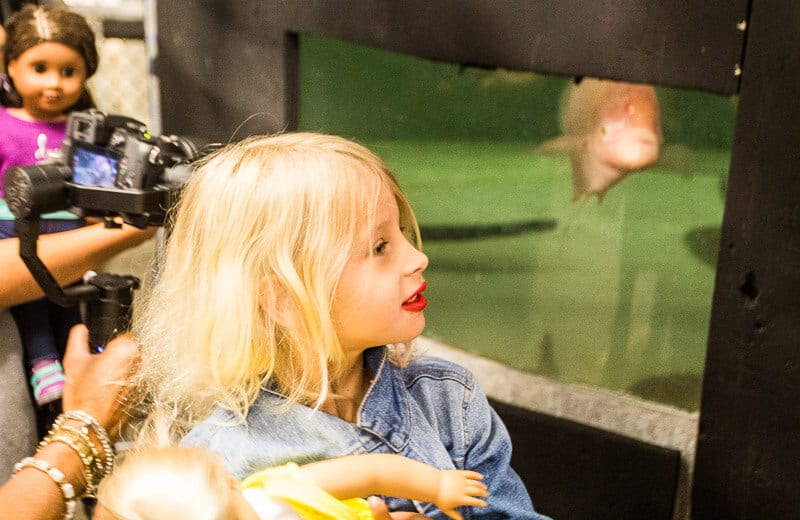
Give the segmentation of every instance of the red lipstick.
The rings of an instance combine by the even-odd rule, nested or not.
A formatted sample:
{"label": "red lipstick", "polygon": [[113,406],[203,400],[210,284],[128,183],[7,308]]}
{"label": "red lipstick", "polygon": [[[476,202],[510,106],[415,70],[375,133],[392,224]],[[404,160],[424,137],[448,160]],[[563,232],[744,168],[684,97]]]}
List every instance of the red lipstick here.
{"label": "red lipstick", "polygon": [[414,312],[421,312],[427,307],[427,298],[422,294],[428,285],[424,281],[417,291],[410,297],[402,303],[402,308],[407,311]]}

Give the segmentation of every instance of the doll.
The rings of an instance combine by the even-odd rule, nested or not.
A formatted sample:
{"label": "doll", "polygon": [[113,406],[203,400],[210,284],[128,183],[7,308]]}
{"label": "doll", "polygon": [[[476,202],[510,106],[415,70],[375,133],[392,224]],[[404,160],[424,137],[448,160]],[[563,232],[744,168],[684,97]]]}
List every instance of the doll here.
{"label": "doll", "polygon": [[[0,96],[3,105],[0,114],[0,182],[10,168],[33,164],[44,158],[47,149],[59,149],[65,136],[69,112],[93,107],[93,101],[86,87],[86,81],[97,70],[98,60],[94,34],[84,17],[63,7],[26,5],[11,16],[5,24],[6,41],[3,50],[3,60],[6,76]],[[77,307],[63,308],[42,299],[11,308],[24,346],[33,393],[38,408],[40,434],[48,429],[48,424],[59,411],[64,379],[60,358],[69,328],[80,321]],[[42,215],[41,233],[65,231],[83,226],[84,222],[69,212],[63,211],[56,214]],[[0,203],[0,238],[14,236],[14,219],[3,199]]]}
{"label": "doll", "polygon": [[98,520],[153,520],[161,518],[203,520],[264,520],[269,519],[368,520],[373,518],[364,496],[378,494],[435,503],[449,518],[458,520],[462,518],[455,508],[466,505],[484,507],[487,493],[480,474],[472,471],[452,470],[444,471],[399,455],[381,454],[354,455],[319,461],[299,466],[293,463],[257,472],[239,483],[226,471],[218,454],[203,448],[169,447],[165,448],[148,448],[126,455],[119,467],[101,485],[98,491],[98,505],[94,518]]}

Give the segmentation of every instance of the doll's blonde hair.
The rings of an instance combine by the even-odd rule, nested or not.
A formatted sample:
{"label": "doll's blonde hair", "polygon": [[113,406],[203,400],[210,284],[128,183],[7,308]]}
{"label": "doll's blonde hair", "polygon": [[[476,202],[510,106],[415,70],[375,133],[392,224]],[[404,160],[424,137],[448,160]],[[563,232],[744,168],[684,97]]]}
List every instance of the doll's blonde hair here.
{"label": "doll's blonde hair", "polygon": [[165,519],[224,520],[229,518],[235,494],[238,493],[236,481],[225,469],[221,456],[207,449],[183,447],[146,448],[126,456],[110,476],[103,480],[97,491],[98,504],[104,509],[99,516],[121,520],[160,520]]}
{"label": "doll's blonde hair", "polygon": [[[401,227],[419,248],[419,229],[413,213],[393,174],[377,156],[359,144],[339,137],[312,133],[286,133],[250,138],[227,147],[206,158],[190,178],[178,207],[159,278],[138,319],[135,333],[143,351],[143,371],[155,412],[145,425],[160,438],[180,436],[210,413],[214,405],[222,405],[242,421],[262,388],[267,387],[287,397],[286,403],[298,402],[314,407],[325,400],[330,383],[339,377],[346,361],[331,318],[331,304],[340,276],[366,221],[372,230],[380,192],[387,187],[398,203]],[[401,360],[411,350],[397,346]]]}

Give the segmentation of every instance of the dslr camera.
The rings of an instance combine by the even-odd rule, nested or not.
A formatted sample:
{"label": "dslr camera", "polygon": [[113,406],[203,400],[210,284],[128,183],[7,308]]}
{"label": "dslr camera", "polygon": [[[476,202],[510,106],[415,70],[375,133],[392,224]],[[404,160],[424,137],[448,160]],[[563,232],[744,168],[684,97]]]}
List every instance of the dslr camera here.
{"label": "dslr camera", "polygon": [[67,123],[66,136],[59,151],[50,155],[41,163],[8,169],[4,179],[4,194],[8,207],[15,217],[15,231],[19,239],[19,255],[50,301],[65,307],[80,304],[84,321],[89,329],[91,351],[100,352],[108,340],[129,327],[132,312],[133,290],[139,288],[139,280],[135,276],[103,273],[87,273],[82,282],[62,289],[37,255],[37,242],[40,232],[40,218],[43,214],[66,209],[82,217],[103,217],[107,227],[119,227],[115,217],[139,228],[164,225],[166,213],[180,193],[187,172],[179,168],[218,146],[211,145],[199,151],[190,140],[173,136],[152,136],[143,123],[125,116],[111,115],[92,109],[70,113]]}
{"label": "dslr camera", "polygon": [[27,218],[58,210],[67,209],[80,216],[112,217],[119,216],[127,223],[141,228],[151,225],[162,226],[166,210],[179,193],[182,182],[169,176],[169,169],[194,160],[200,153],[191,140],[174,136],[152,136],[143,123],[125,116],[108,114],[92,109],[71,113],[68,119],[66,135],[60,151],[38,164],[13,168],[7,172],[4,181],[4,190],[9,208],[16,218]]}

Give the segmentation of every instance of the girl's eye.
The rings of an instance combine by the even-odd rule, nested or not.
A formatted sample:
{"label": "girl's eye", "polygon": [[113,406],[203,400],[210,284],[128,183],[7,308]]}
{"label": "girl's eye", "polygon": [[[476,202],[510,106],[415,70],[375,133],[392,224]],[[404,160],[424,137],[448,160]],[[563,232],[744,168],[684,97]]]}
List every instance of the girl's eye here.
{"label": "girl's eye", "polygon": [[382,240],[374,247],[373,252],[376,255],[380,255],[384,253],[388,245],[388,241]]}
{"label": "girl's eye", "polygon": [[74,77],[75,73],[75,69],[72,67],[67,67],[62,70],[62,76],[66,78]]}
{"label": "girl's eye", "polygon": [[38,64],[34,64],[33,69],[36,73],[43,73],[47,70],[45,65],[41,63],[36,63]]}

